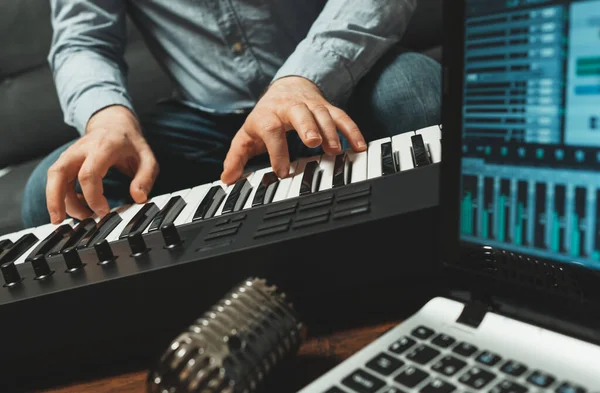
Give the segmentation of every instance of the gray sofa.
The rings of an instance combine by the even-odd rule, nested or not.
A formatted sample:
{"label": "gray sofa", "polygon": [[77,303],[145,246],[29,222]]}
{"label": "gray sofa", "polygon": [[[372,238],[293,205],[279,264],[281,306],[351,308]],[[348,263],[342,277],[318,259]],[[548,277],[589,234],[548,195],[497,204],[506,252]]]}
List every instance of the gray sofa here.
{"label": "gray sofa", "polygon": [[[0,174],[2,168],[9,168],[9,173],[0,176],[0,235],[23,229],[20,217],[22,193],[29,174],[42,157],[59,146],[77,137],[76,131],[64,124],[50,72],[46,61],[52,33],[49,15],[49,0],[19,0],[0,2],[0,61],[0,135],[4,143],[0,143]],[[141,114],[151,111],[156,100],[170,95],[171,84],[147,50],[142,38],[130,22],[126,58],[131,70],[128,85],[137,111]],[[424,52],[439,61],[441,57],[440,45],[442,37],[441,8],[443,0],[419,0],[418,9],[403,39],[402,45],[416,51]]]}

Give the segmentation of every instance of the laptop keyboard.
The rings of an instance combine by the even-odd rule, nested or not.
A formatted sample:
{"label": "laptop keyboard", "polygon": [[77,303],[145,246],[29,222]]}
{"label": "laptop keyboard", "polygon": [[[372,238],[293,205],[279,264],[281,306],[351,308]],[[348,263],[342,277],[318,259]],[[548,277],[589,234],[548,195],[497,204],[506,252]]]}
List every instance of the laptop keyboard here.
{"label": "laptop keyboard", "polygon": [[407,393],[411,392],[428,393],[523,393],[527,392],[578,393],[590,393],[586,389],[569,381],[561,381],[559,377],[531,367],[512,359],[504,359],[499,355],[470,343],[457,340],[453,337],[425,326],[419,326],[412,331],[410,335],[400,337],[385,350],[365,362],[363,367],[351,371],[339,382],[338,386],[333,386],[321,393]]}

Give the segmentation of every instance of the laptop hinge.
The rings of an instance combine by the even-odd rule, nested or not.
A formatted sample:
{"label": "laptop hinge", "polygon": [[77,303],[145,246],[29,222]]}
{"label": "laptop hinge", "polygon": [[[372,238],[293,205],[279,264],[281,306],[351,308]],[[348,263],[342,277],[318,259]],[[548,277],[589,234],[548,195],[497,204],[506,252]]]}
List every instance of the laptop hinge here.
{"label": "laptop hinge", "polygon": [[469,326],[469,327],[478,328],[487,313],[493,311],[492,301],[488,296],[482,296],[474,299],[466,304],[462,312],[458,318],[456,322],[462,324]]}

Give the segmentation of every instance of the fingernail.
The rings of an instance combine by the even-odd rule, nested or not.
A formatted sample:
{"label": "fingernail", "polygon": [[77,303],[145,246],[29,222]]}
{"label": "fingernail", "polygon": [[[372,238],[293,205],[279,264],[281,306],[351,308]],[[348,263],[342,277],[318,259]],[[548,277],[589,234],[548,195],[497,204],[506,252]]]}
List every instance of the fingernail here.
{"label": "fingernail", "polygon": [[357,140],[357,146],[358,148],[362,148],[366,146],[365,142],[363,140],[359,140],[358,142]]}
{"label": "fingernail", "polygon": [[337,150],[339,147],[340,146],[336,143],[330,143],[329,146],[331,149]]}
{"label": "fingernail", "polygon": [[281,168],[283,169],[280,169],[276,172],[278,177],[281,179],[286,178],[288,174],[288,170],[285,169],[285,168]]}
{"label": "fingernail", "polygon": [[319,138],[319,135],[314,131],[308,131],[306,134],[306,138],[309,139],[315,139]]}

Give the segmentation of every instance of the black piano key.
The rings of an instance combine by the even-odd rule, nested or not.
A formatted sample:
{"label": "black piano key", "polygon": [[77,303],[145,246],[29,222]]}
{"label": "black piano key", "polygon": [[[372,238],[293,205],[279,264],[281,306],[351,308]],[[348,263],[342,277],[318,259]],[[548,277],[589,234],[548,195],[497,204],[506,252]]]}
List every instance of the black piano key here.
{"label": "black piano key", "polygon": [[120,216],[117,212],[113,211],[104,216],[98,223],[79,240],[76,247],[78,250],[90,247],[97,242],[105,238],[122,220]]}
{"label": "black piano key", "polygon": [[24,235],[16,241],[14,243],[10,248],[3,250],[0,254],[0,265],[16,261],[17,259],[35,245],[39,240],[35,235],[30,233],[25,235]]}
{"label": "black piano key", "polygon": [[277,176],[274,172],[269,172],[264,174],[262,179],[258,186],[252,202],[252,207],[258,206],[271,203],[276,192],[277,188],[279,184],[279,180]]}
{"label": "black piano key", "polygon": [[305,195],[310,194],[317,191],[316,186],[319,176],[319,166],[318,162],[313,160],[307,163],[304,170],[302,181],[300,189],[300,195]]}
{"label": "black piano key", "polygon": [[0,252],[1,252],[6,249],[11,247],[13,243],[9,240],[7,239],[5,239],[0,241]]}
{"label": "black piano key", "polygon": [[210,218],[214,215],[221,203],[226,194],[225,190],[219,185],[214,185],[208,192],[199,205],[193,217],[192,221]]}
{"label": "black piano key", "polygon": [[336,156],[334,164],[333,176],[332,185],[333,188],[340,187],[346,185],[346,178],[347,154],[343,153]]}
{"label": "black piano key", "polygon": [[167,203],[154,218],[150,224],[148,232],[153,232],[158,230],[164,225],[174,222],[174,221],[184,208],[186,204],[185,200],[180,196],[175,196],[170,198],[170,199]]}
{"label": "black piano key", "polygon": [[73,232],[73,228],[68,224],[63,224],[57,228],[34,248],[27,257],[25,261],[30,262],[38,255],[47,255],[55,246],[71,236]]}
{"label": "black piano key", "polygon": [[83,237],[95,230],[96,224],[95,220],[91,218],[86,218],[78,223],[73,230],[72,234],[68,237],[63,238],[63,240],[56,245],[53,249],[48,252],[48,256],[52,256],[57,255],[61,253],[68,248],[77,246]]}
{"label": "black piano key", "polygon": [[413,135],[411,139],[413,147],[413,153],[415,165],[417,167],[428,165],[432,163],[428,150],[423,140],[422,135]]}
{"label": "black piano key", "polygon": [[138,211],[125,227],[119,236],[119,239],[127,238],[130,234],[136,231],[142,231],[149,226],[151,222],[159,212],[160,210],[154,202],[148,202]]}
{"label": "black piano key", "polygon": [[381,163],[382,175],[387,175],[391,174],[396,173],[396,167],[392,147],[392,142],[386,142],[381,145]]}
{"label": "black piano key", "polygon": [[223,207],[222,214],[225,214],[241,210],[252,188],[250,182],[246,178],[242,178],[236,182],[224,203]]}

